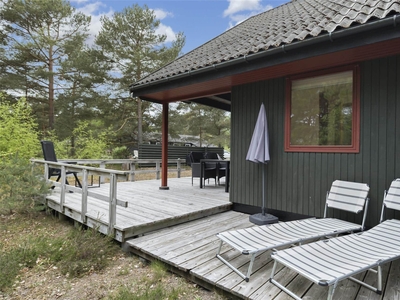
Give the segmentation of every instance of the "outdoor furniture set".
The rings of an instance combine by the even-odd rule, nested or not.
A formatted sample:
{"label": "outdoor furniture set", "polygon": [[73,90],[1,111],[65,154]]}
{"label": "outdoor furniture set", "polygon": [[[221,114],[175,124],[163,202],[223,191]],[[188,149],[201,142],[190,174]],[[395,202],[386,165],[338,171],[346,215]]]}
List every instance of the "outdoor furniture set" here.
{"label": "outdoor furniture set", "polygon": [[204,153],[202,152],[195,152],[193,151],[188,154],[186,158],[186,164],[192,167],[192,186],[193,184],[193,178],[200,178],[200,189],[205,185],[205,180],[210,179],[210,178],[215,180],[215,184],[220,183],[220,178],[226,177],[227,173],[227,166],[228,162],[223,160],[219,157],[217,153],[213,152]]}
{"label": "outdoor furniture set", "polygon": [[[369,186],[367,184],[335,180],[327,194],[324,218],[318,219],[314,218],[253,227],[239,230],[223,232],[217,235],[220,240],[217,254],[218,258],[247,281],[249,280],[255,258],[264,251],[272,250],[271,257],[274,261],[270,281],[295,299],[302,299],[280,283],[275,278],[277,263],[281,264],[303,276],[309,280],[321,286],[329,286],[328,299],[332,299],[337,284],[344,279],[349,279],[381,295],[382,289],[382,265],[400,258],[400,220],[393,219],[385,220],[385,209],[400,210],[400,177],[391,183],[389,190],[384,193],[380,224],[366,231],[363,231],[368,205]],[[224,259],[221,250],[224,242],[245,255],[250,255],[249,269],[245,275]],[[334,218],[327,218],[328,208],[332,208],[352,212],[357,214],[364,211],[361,225]],[[352,276],[368,270],[377,273],[377,287],[372,286]],[[276,249],[294,246],[281,250]]]}

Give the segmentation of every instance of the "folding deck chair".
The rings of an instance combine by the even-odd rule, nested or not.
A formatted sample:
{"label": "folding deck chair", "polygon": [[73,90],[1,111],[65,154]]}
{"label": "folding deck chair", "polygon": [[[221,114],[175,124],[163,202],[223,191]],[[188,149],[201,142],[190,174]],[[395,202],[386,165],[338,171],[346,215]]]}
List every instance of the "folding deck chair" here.
{"label": "folding deck chair", "polygon": [[[396,179],[392,183],[389,189],[384,196],[380,224],[367,231],[359,233],[338,237],[275,252],[271,256],[275,261],[271,275],[270,280],[273,283],[295,299],[302,299],[274,279],[276,268],[278,262],[291,269],[313,282],[322,286],[329,286],[327,300],[332,299],[336,287],[339,281],[345,279],[349,279],[358,283],[374,291],[380,295],[382,291],[382,273],[381,266],[400,257],[400,220],[393,219],[384,221],[385,208],[400,210],[400,179]],[[364,282],[353,277],[354,275],[369,270],[377,274],[377,287],[374,287]]]}
{"label": "folding deck chair", "polygon": [[[369,186],[364,183],[359,183],[335,180],[332,184],[330,191],[327,193],[324,217],[319,219],[314,218],[287,222],[282,222],[269,225],[258,226],[232,231],[218,233],[217,236],[220,240],[218,251],[216,256],[219,259],[244,279],[248,282],[251,275],[255,258],[264,251],[292,245],[319,238],[337,235],[342,233],[360,231],[364,230],[364,225],[368,204],[368,200]],[[250,255],[250,263],[246,274],[243,273],[226,260],[221,253],[222,246],[224,242],[245,255]],[[352,212],[357,214],[364,210],[364,213],[361,224],[353,223],[335,218],[327,218],[327,212],[328,208],[332,208]]]}
{"label": "folding deck chair", "polygon": [[[57,160],[56,156],[53,142],[49,141],[41,141],[42,150],[44,157],[45,160],[48,161],[57,162]],[[49,171],[48,178],[49,179],[54,176],[58,176],[57,177],[56,181],[58,182],[60,180],[61,176],[61,169],[59,168],[55,168],[49,167]],[[71,174],[74,176],[75,180],[75,186],[78,185],[82,189],[82,185],[77,175],[77,172],[72,171],[68,171],[67,170],[66,175],[70,175]],[[66,178],[66,184],[69,184],[68,180]]]}

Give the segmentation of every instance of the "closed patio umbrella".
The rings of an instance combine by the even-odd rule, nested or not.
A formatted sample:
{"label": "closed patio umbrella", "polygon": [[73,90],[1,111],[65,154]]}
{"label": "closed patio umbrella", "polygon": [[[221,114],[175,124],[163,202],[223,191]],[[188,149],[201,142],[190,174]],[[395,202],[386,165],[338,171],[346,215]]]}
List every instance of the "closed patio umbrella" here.
{"label": "closed patio umbrella", "polygon": [[249,221],[255,224],[260,225],[270,224],[278,222],[278,218],[272,215],[266,213],[265,194],[265,178],[266,166],[270,159],[269,150],[269,142],[267,120],[265,108],[264,104],[261,104],[261,106],[254,130],[250,145],[246,156],[246,160],[259,164],[262,168],[262,212],[257,214],[252,215],[249,217]]}

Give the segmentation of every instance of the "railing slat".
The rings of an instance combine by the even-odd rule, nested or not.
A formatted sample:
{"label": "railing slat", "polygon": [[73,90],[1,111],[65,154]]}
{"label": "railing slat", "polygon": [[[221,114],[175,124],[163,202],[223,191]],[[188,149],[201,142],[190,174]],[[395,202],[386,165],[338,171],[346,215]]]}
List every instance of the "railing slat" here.
{"label": "railing slat", "polygon": [[[109,201],[109,196],[102,195],[95,192],[91,191],[88,190],[88,196],[108,203]],[[128,207],[128,201],[124,201],[122,200],[116,199],[116,202],[118,206],[125,207],[125,208]]]}
{"label": "railing slat", "polygon": [[64,212],[65,194],[66,188],[66,182],[65,184],[66,178],[66,171],[65,166],[61,166],[61,176],[60,180],[61,188],[60,205],[61,212]]}
{"label": "railing slat", "polygon": [[82,182],[81,181],[82,187],[82,193],[81,212],[81,219],[83,224],[86,224],[87,219],[86,215],[87,211],[88,191],[88,172],[85,168],[83,171]]}

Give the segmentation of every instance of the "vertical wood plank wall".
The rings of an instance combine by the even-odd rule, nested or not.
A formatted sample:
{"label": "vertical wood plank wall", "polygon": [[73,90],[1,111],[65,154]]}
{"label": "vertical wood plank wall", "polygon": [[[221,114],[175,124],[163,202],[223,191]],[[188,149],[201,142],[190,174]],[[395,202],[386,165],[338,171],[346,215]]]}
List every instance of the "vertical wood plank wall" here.
{"label": "vertical wood plank wall", "polygon": [[[271,161],[266,167],[266,190],[267,208],[320,217],[323,215],[326,191],[330,188],[332,181],[338,179],[368,183],[370,187],[370,202],[366,226],[373,226],[379,222],[382,201],[384,190],[388,188],[392,180],[400,176],[400,55],[391,57],[360,63],[361,89],[361,130],[360,153],[356,154],[310,153],[284,153],[284,136],[285,78],[281,78],[234,87],[232,91],[231,132],[231,166],[232,170],[231,185],[231,202],[254,206],[262,206],[262,166],[245,160],[246,156],[261,103],[265,103],[269,128]],[[360,221],[360,216],[355,218],[349,214],[338,214],[337,217],[343,217],[351,221]],[[394,217],[391,212],[387,217]]]}

